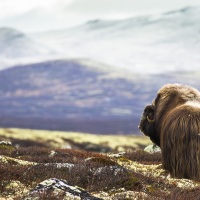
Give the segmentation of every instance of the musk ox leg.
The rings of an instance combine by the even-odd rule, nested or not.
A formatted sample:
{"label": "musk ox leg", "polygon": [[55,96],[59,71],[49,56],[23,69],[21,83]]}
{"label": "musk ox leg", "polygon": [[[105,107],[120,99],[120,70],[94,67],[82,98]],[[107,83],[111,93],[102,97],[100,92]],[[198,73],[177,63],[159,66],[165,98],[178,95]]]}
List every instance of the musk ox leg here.
{"label": "musk ox leg", "polygon": [[163,122],[161,132],[161,142],[162,158],[162,162],[163,168],[169,171],[172,177],[193,179],[194,180],[200,180],[200,108],[192,106],[187,105],[183,105],[176,108],[170,112]]}

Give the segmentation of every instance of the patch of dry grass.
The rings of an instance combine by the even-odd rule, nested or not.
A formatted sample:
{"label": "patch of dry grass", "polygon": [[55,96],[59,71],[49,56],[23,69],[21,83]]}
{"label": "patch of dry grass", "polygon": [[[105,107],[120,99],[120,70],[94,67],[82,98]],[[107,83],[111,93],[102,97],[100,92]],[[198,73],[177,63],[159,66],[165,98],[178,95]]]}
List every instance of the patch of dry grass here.
{"label": "patch of dry grass", "polygon": [[97,150],[99,147],[108,147],[112,151],[122,151],[134,148],[143,148],[151,143],[148,137],[143,136],[127,135],[97,135],[84,133],[70,132],[53,131],[35,130],[26,129],[6,128],[0,128],[0,140],[6,140],[10,141],[14,144],[24,147],[29,146],[48,147],[57,148],[55,147],[61,148],[61,147],[77,149],[83,150],[89,146],[90,144],[94,146],[94,148],[96,144]]}

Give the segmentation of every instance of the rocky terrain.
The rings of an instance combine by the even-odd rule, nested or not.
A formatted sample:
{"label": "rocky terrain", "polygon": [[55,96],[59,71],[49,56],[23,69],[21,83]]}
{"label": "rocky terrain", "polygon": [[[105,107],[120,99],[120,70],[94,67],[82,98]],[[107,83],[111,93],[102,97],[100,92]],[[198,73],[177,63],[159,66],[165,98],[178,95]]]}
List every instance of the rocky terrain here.
{"label": "rocky terrain", "polygon": [[174,199],[172,200],[192,199],[197,200],[200,196],[200,183],[184,179],[175,179],[170,177],[168,173],[162,169],[160,152],[153,147],[151,153],[143,148],[151,143],[147,137],[141,136],[121,136],[95,135],[71,132],[45,131],[40,131],[24,129],[0,129],[0,199],[28,200],[43,199],[65,199],[69,200],[73,199],[94,200],[99,200],[103,199],[107,200],[150,199]]}

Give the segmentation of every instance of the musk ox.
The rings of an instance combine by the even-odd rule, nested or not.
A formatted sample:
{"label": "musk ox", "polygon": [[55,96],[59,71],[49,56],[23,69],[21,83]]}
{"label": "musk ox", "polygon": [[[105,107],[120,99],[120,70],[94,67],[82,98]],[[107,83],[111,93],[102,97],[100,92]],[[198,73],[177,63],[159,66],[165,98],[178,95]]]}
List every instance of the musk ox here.
{"label": "musk ox", "polygon": [[158,92],[156,97],[153,101],[151,105],[147,105],[144,110],[139,126],[139,128],[145,135],[149,136],[152,141],[161,148],[162,154],[162,164],[163,168],[169,171],[172,177],[182,178],[186,178],[194,180],[200,180],[200,92],[193,88],[185,85],[177,84],[167,84],[162,87]]}

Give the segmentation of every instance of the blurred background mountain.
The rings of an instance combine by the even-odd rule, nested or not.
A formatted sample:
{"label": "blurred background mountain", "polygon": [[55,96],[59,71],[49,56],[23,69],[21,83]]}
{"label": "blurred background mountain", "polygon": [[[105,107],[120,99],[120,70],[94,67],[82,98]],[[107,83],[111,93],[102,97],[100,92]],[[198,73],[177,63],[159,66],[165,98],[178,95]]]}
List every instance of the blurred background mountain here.
{"label": "blurred background mountain", "polygon": [[[138,124],[145,105],[149,104],[155,96],[157,91],[163,84],[176,82],[190,85],[200,89],[200,64],[200,6],[195,5],[196,1],[190,2],[191,6],[186,7],[176,2],[167,7],[169,3],[160,7],[160,11],[154,12],[159,8],[151,6],[151,10],[142,10],[138,8],[131,10],[136,5],[140,6],[145,5],[145,1],[139,2],[126,0],[125,6],[119,2],[114,4],[113,0],[105,1],[96,0],[96,8],[91,0],[74,0],[66,1],[62,0],[56,1],[52,0],[41,4],[37,1],[30,7],[25,7],[25,1],[20,0],[21,4],[17,5],[15,12],[8,9],[0,15],[0,127],[13,127],[73,131],[103,134],[139,134]],[[1,9],[10,7],[5,1],[1,1],[0,5]],[[123,12],[119,13],[120,7]],[[117,5],[113,9],[112,5]]]}

